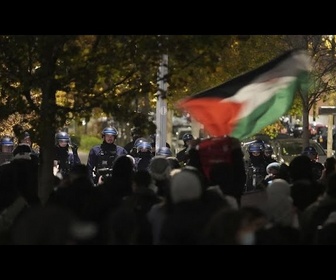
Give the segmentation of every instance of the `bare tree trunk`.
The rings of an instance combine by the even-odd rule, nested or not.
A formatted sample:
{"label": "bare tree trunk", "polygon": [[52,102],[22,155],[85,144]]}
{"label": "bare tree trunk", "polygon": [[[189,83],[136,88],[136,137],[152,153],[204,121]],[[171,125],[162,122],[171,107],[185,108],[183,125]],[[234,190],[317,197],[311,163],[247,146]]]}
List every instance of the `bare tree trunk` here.
{"label": "bare tree trunk", "polygon": [[41,147],[42,147],[39,171],[39,197],[43,205],[47,202],[50,195],[53,190],[54,186],[53,163],[54,156],[55,130],[54,124],[55,112],[55,90],[49,87],[43,90],[43,97],[41,107],[41,117],[42,119],[40,131],[44,132],[41,136]]}
{"label": "bare tree trunk", "polygon": [[[53,191],[54,185],[53,164],[53,162],[52,157],[53,159],[54,145],[50,147],[52,145],[48,145],[44,144],[44,148],[41,152],[41,157],[39,169],[39,190],[38,194],[41,202],[44,206],[46,204],[52,191]],[[53,136],[50,140],[51,140],[53,144],[54,142]],[[47,136],[43,138],[47,139]],[[43,141],[42,139],[43,142],[48,141],[48,140]]]}
{"label": "bare tree trunk", "polygon": [[41,135],[41,148],[39,172],[39,189],[38,194],[42,204],[46,204],[54,187],[54,182],[53,167],[55,139],[54,139],[56,130],[55,123],[55,119],[57,114],[56,99],[57,83],[55,79],[55,62],[56,64],[55,46],[48,41],[44,41],[40,46],[44,48],[41,54],[41,61],[40,76],[45,80],[41,85],[42,97],[41,110],[40,114],[42,121],[41,120],[39,131],[43,132]]}
{"label": "bare tree trunk", "polygon": [[307,110],[303,110],[303,119],[302,123],[303,129],[303,133],[302,137],[303,143],[303,147],[305,147],[309,146],[310,131],[309,130],[309,114]]}
{"label": "bare tree trunk", "polygon": [[[310,132],[309,131],[309,101],[307,95],[307,93],[304,93],[300,92],[302,103],[303,112],[302,113],[302,121],[303,133],[302,135],[303,147],[305,147],[309,145]],[[308,43],[307,41],[308,39],[306,35],[287,35],[286,37],[285,35],[286,41],[289,47],[294,48],[308,49]]]}
{"label": "bare tree trunk", "polygon": [[302,118],[303,136],[302,134],[303,142],[303,147],[305,147],[309,146],[310,133],[309,126],[309,104],[308,93],[306,92],[302,92],[301,90],[300,94],[302,102],[303,107]]}

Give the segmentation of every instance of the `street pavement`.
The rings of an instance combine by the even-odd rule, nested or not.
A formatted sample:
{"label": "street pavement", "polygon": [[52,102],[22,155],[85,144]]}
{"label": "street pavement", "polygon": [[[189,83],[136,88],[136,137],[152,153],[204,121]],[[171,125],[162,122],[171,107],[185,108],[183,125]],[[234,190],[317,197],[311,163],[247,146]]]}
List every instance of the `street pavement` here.
{"label": "street pavement", "polygon": [[78,154],[82,164],[86,164],[87,163],[88,153],[90,152],[86,152],[78,151]]}

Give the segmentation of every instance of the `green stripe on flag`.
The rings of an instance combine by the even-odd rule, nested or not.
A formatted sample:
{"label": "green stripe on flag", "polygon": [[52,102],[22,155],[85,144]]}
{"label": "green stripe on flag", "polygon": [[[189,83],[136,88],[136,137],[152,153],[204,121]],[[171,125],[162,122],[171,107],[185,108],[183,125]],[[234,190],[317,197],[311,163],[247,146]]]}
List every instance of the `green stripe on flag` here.
{"label": "green stripe on flag", "polygon": [[287,113],[291,107],[294,99],[295,93],[302,87],[306,87],[308,74],[307,72],[302,72],[293,82],[289,83],[287,87],[280,90],[274,93],[274,96],[269,99],[261,105],[255,108],[251,114],[239,120],[238,121],[236,126],[231,134],[231,136],[238,138],[240,140],[252,136],[257,133],[261,131],[265,126],[272,124],[278,120],[278,118]]}

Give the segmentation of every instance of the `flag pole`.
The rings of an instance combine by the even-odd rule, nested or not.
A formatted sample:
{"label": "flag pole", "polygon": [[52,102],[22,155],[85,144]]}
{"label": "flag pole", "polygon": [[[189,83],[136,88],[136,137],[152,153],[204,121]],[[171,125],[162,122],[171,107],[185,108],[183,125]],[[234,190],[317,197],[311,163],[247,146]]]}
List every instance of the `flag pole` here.
{"label": "flag pole", "polygon": [[168,54],[163,54],[158,73],[158,87],[156,109],[156,135],[155,152],[161,147],[166,147],[167,129],[167,102],[166,98],[167,90],[168,60]]}

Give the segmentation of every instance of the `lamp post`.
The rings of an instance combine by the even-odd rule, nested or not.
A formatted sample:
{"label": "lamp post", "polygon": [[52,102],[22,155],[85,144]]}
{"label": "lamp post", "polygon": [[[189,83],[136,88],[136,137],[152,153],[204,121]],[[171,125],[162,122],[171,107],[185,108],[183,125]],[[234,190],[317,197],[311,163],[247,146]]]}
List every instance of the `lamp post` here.
{"label": "lamp post", "polygon": [[155,149],[156,151],[161,147],[166,147],[167,129],[167,101],[166,97],[167,93],[167,89],[168,83],[167,85],[168,65],[168,54],[162,55],[162,60],[159,68],[158,75],[158,91],[156,94],[157,98],[156,111],[156,127],[157,125],[156,136]]}

